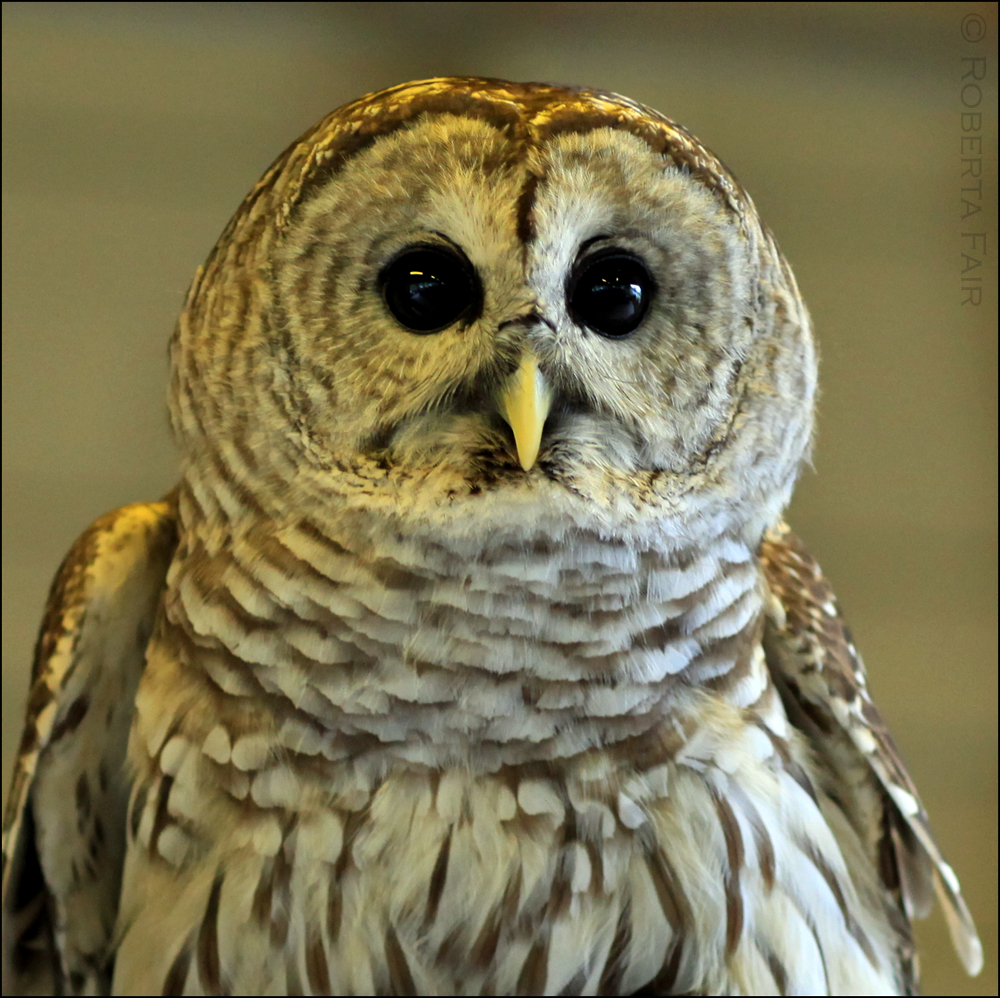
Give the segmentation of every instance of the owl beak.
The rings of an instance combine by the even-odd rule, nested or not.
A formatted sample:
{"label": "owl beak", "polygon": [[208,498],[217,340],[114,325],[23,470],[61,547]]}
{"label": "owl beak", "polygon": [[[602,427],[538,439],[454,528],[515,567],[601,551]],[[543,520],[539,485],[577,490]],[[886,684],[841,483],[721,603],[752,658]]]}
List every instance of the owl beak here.
{"label": "owl beak", "polygon": [[517,447],[517,457],[525,471],[530,471],[538,457],[538,450],[542,442],[542,431],[552,403],[552,391],[538,367],[538,359],[533,353],[526,353],[507,386],[500,401],[500,413],[514,432],[514,442]]}
{"label": "owl beak", "polygon": [[538,366],[537,358],[531,352],[526,352],[503,394],[501,401],[501,413],[513,431],[519,462],[526,472],[535,464],[540,446],[543,428],[551,406],[552,392]]}

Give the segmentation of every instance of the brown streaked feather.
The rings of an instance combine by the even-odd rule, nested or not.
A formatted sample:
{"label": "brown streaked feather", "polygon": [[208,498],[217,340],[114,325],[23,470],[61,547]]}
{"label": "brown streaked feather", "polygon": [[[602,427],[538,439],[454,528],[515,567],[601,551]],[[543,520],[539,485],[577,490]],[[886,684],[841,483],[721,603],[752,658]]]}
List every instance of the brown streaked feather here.
{"label": "brown streaked feather", "polygon": [[190,940],[180,950],[172,964],[164,981],[161,993],[164,996],[183,995],[192,958]]}
{"label": "brown streaked feather", "polygon": [[726,844],[728,860],[725,875],[725,886],[727,917],[726,940],[726,954],[729,959],[736,950],[742,931],[744,918],[742,897],[740,887],[740,876],[744,862],[745,850],[739,824],[729,804],[721,796],[715,796],[716,809]]}
{"label": "brown streaked feather", "polygon": [[206,995],[218,995],[229,993],[227,988],[223,987],[220,965],[218,926],[219,903],[223,880],[222,875],[218,874],[214,881],[197,939],[197,955],[199,979]]}
{"label": "brown streaked feather", "polygon": [[[914,915],[925,915],[932,887],[941,902],[957,953],[969,974],[977,974],[983,962],[981,943],[953,872],[936,845],[916,789],[868,692],[864,667],[839,610],[832,589],[814,558],[784,523],[766,534],[759,551],[762,565],[773,598],[764,634],[768,665],[792,721],[808,735],[816,751],[834,773],[838,791],[835,797],[870,848],[887,890],[899,897],[905,922]],[[858,781],[848,770],[863,761],[876,780]],[[877,814],[862,814],[874,804]]]}
{"label": "brown streaked feather", "polygon": [[600,980],[598,990],[598,995],[614,995],[619,993],[632,934],[631,907],[629,903],[624,903],[621,908],[614,935]]}
{"label": "brown streaked feather", "polygon": [[395,995],[416,995],[418,992],[403,949],[393,928],[389,926],[386,930],[385,939],[385,955],[390,989],[389,993]]}
{"label": "brown streaked feather", "polygon": [[[36,649],[24,731],[7,804],[3,834],[3,993],[76,993],[86,988],[104,988],[110,979],[110,959],[106,949],[115,920],[126,834],[124,760],[135,689],[143,667],[146,646],[176,542],[175,505],[171,497],[161,503],[129,505],[100,518],[75,542],[53,581]],[[63,914],[69,902],[91,914],[87,925],[67,924]],[[94,951],[94,937],[104,938],[100,951]]]}

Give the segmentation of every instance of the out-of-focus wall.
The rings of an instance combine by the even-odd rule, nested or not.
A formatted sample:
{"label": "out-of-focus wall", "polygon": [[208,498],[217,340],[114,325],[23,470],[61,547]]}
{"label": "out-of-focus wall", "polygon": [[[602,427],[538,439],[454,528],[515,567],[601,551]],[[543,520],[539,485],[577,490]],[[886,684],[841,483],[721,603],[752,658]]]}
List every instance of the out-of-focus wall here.
{"label": "out-of-focus wall", "polygon": [[[805,473],[789,517],[832,577],[871,672],[871,685],[922,791],[946,853],[953,859],[984,937],[987,969],[970,987],[951,954],[939,914],[921,932],[926,993],[996,994],[996,222],[996,8],[994,4],[346,3],[167,4],[3,4],[4,309],[3,314],[3,769],[6,788],[19,727],[32,644],[49,580],[71,540],[98,514],[119,504],[162,495],[175,477],[165,415],[166,342],[188,282],[241,198],[276,154],[323,114],[351,98],[410,78],[467,74],[585,84],[629,94],[687,125],[733,168],[753,196],[792,264],[814,317],[824,361],[815,468]],[[982,213],[961,222],[962,55],[985,56]],[[987,232],[982,305],[962,305],[962,231]],[[984,42],[963,40],[963,18],[973,13],[986,22]]]}

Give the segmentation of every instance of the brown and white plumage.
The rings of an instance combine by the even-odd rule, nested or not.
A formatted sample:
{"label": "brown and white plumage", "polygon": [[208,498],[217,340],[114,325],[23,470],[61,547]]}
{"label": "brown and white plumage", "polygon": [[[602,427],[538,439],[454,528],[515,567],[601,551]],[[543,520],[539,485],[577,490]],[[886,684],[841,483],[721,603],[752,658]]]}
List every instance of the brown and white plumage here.
{"label": "brown and white plumage", "polygon": [[36,649],[26,720],[5,817],[3,847],[3,994],[76,992],[97,993],[108,988],[113,957],[110,947],[117,909],[125,844],[125,816],[130,787],[124,769],[125,754],[144,657],[175,543],[176,521],[168,502],[132,505],[100,518],[73,545],[54,581]]}
{"label": "brown and white plumage", "polygon": [[[968,970],[982,962],[974,927],[864,685],[864,674],[819,569],[780,520],[811,435],[816,366],[808,317],[788,267],[737,181],[691,135],[653,111],[611,94],[471,79],[424,81],[374,95],[334,112],[277,160],[238,211],[193,286],[173,342],[172,415],[184,462],[175,506],[129,508],[97,536],[148,516],[145,539],[77,558],[93,580],[83,596],[57,582],[49,611],[70,636],[56,655],[42,632],[36,687],[59,717],[82,714],[62,674],[88,676],[122,732],[134,702],[127,768],[104,782],[130,789],[129,818],[109,811],[128,846],[123,872],[97,867],[83,883],[103,892],[80,923],[67,913],[65,859],[94,840],[78,800],[64,843],[45,838],[74,774],[99,770],[93,702],[73,729],[29,707],[29,749],[15,785],[5,844],[5,912],[20,933],[28,921],[14,891],[38,855],[52,902],[48,923],[70,988],[137,993],[521,993],[900,994],[916,988],[909,920],[937,887]],[[392,267],[416,246],[451,259],[470,305],[441,328],[403,326],[393,304]],[[625,333],[590,328],[574,288],[605,258],[638,266],[647,309]],[[134,593],[112,624],[79,609],[121,599]],[[72,639],[92,628],[128,653]],[[137,582],[110,581],[128,558]]]}

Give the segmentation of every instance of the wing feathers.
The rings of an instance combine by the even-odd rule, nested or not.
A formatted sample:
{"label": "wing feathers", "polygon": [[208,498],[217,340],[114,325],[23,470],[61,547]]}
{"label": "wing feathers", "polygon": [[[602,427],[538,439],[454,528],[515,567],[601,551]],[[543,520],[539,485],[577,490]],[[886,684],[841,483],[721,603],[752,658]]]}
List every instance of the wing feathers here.
{"label": "wing feathers", "polygon": [[[955,875],[936,845],[916,789],[867,690],[864,668],[841,616],[831,588],[814,559],[784,523],[765,536],[760,554],[773,599],[765,636],[768,663],[794,723],[809,734],[814,747],[835,773],[837,797],[848,796],[845,804],[863,841],[867,841],[876,860],[879,849],[891,851],[906,914],[924,914],[933,888],[943,907],[955,947],[968,973],[978,974],[983,962],[982,947]],[[877,777],[878,796],[872,799],[865,771]]]}
{"label": "wing feathers", "polygon": [[[124,761],[135,693],[167,570],[176,542],[175,515],[172,501],[127,506],[98,519],[74,544],[54,579],[36,649],[25,727],[6,811],[3,835],[3,921],[4,993],[48,993],[105,987],[108,982],[107,946],[115,921],[124,848],[125,808],[128,792]],[[53,984],[38,974],[63,976]]]}

